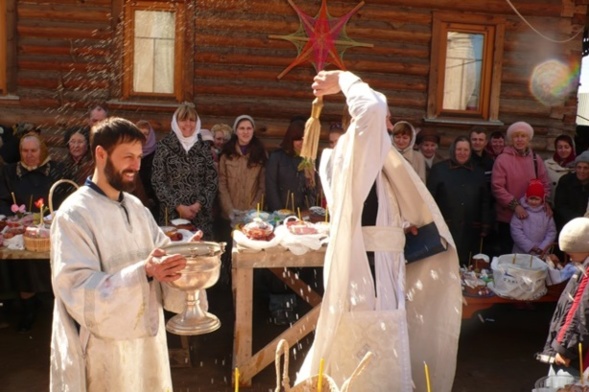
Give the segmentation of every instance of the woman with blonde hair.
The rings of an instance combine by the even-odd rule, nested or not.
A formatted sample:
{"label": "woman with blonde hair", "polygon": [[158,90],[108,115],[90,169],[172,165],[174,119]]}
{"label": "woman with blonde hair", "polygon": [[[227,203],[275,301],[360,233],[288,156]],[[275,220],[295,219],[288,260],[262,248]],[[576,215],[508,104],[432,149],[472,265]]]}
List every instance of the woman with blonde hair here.
{"label": "woman with blonde hair", "polygon": [[395,123],[392,129],[392,139],[393,145],[410,164],[423,182],[425,183],[426,179],[426,165],[425,160],[421,152],[413,150],[413,148],[416,142],[417,133],[414,127],[408,121],[400,121]]}
{"label": "woman with blonde hair", "polygon": [[160,204],[159,224],[164,224],[174,219],[180,218],[188,220],[197,228],[203,231],[204,239],[212,239],[212,208],[217,193],[218,183],[218,177],[209,145],[203,141],[201,134],[201,121],[194,106],[189,103],[183,103],[177,109],[173,116],[171,124],[172,131],[158,142],[153,162],[152,184]]}

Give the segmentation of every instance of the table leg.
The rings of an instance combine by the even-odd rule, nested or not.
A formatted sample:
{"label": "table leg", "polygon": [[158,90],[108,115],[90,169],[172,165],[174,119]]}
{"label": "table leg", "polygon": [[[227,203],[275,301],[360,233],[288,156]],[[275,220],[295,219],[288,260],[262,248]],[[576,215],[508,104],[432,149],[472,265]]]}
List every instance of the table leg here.
{"label": "table leg", "polygon": [[[235,304],[235,316],[233,366],[238,368],[252,357],[252,335],[253,313],[252,309],[253,297],[253,269],[233,269],[233,280]],[[251,378],[240,377],[240,386],[251,386]]]}

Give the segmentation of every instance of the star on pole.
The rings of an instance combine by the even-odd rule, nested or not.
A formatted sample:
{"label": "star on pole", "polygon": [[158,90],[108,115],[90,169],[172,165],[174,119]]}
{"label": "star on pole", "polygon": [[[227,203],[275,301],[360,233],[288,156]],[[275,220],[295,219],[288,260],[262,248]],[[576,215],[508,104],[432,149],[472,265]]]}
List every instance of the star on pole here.
{"label": "star on pole", "polygon": [[286,40],[294,44],[299,54],[288,67],[278,75],[278,80],[295,67],[306,62],[311,62],[317,71],[322,70],[328,64],[333,64],[344,71],[346,68],[342,60],[342,56],[346,49],[357,46],[370,47],[374,45],[357,42],[349,38],[345,30],[346,24],[353,15],[364,5],[364,1],[360,2],[356,7],[342,17],[337,18],[331,17],[327,9],[326,0],[323,0],[318,14],[314,17],[307,15],[290,0],[287,0],[299,17],[300,23],[298,30],[292,34],[279,36],[270,34],[269,38]]}

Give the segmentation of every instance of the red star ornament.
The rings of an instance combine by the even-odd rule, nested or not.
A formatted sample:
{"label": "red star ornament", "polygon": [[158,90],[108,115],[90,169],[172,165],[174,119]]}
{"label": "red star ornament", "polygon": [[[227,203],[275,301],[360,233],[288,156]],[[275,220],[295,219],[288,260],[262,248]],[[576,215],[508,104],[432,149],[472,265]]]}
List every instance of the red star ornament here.
{"label": "red star ornament", "polygon": [[318,14],[314,17],[304,14],[292,1],[287,0],[299,17],[300,23],[299,29],[293,34],[281,36],[270,35],[271,38],[288,40],[297,47],[298,55],[288,67],[278,75],[278,80],[295,67],[306,62],[311,62],[317,71],[322,70],[328,64],[333,64],[344,71],[346,68],[341,58],[346,49],[357,46],[372,47],[374,45],[356,42],[348,37],[345,31],[346,22],[365,4],[362,0],[356,7],[342,17],[337,18],[331,17],[327,9],[326,0],[323,0]]}

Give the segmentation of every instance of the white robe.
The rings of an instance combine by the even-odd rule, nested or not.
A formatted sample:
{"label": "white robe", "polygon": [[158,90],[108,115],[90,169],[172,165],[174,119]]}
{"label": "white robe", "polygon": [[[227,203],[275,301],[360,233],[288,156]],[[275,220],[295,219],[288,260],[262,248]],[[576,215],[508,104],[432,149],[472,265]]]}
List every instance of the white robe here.
{"label": "white robe", "polygon": [[[453,383],[461,319],[462,301],[457,257],[452,238],[436,205],[423,183],[402,156],[392,146],[385,127],[386,98],[373,90],[353,74],[347,72],[340,75],[339,84],[346,97],[352,120],[350,127],[340,139],[330,159],[322,160],[322,184],[329,184],[325,192],[332,214],[331,235],[325,258],[325,291],[313,344],[298,374],[298,383],[316,373],[321,359],[325,359],[325,373],[329,374],[338,368],[339,356],[329,354],[341,350],[333,345],[343,318],[349,312],[403,310],[407,298],[406,308],[409,337],[391,336],[389,341],[381,341],[382,345],[394,345],[397,340],[406,340],[399,345],[409,347],[410,355],[399,355],[398,367],[410,368],[417,391],[426,391],[423,361],[428,364],[433,391],[450,392]],[[420,226],[433,220],[450,247],[444,253],[410,264],[406,269],[403,255],[404,237],[402,227],[408,223]],[[370,235],[361,226],[362,206],[375,180],[379,199],[377,222]],[[383,391],[406,391],[412,389],[411,380],[400,381],[392,372],[388,378],[375,380],[378,386],[362,384],[357,390],[375,387]],[[375,252],[376,291],[366,255],[366,250],[387,250]],[[374,238],[385,238],[385,246],[379,249],[383,241]],[[365,372],[370,380],[370,365]],[[358,336],[362,340],[371,338],[366,336]]]}
{"label": "white robe", "polygon": [[[52,278],[55,300],[51,345],[51,391],[172,391],[172,386],[162,306],[162,287],[155,281],[148,283],[143,264],[154,247],[166,245],[169,240],[158,227],[148,210],[132,195],[125,193],[123,203],[114,201],[84,185],[64,202],[54,218],[51,230],[51,254]],[[167,309],[178,312],[182,310],[184,296],[180,290],[165,289]]]}

